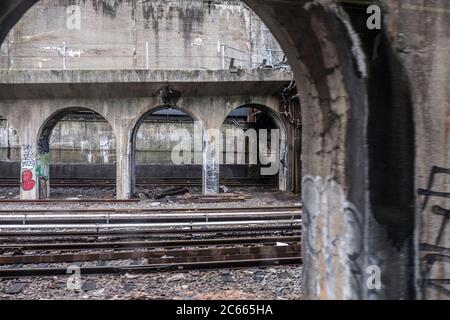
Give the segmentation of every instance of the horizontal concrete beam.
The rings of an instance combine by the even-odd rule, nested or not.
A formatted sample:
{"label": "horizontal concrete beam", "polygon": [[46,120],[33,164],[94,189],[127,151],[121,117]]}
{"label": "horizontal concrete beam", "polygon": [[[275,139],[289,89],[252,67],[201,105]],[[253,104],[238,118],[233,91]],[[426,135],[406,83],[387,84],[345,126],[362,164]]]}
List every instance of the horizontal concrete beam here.
{"label": "horizontal concrete beam", "polygon": [[180,92],[182,96],[216,96],[251,95],[272,95],[292,80],[292,73],[285,70],[243,70],[237,73],[226,70],[198,70],[194,71],[178,70],[63,70],[59,71],[39,70],[5,70],[0,72],[0,96],[4,99],[62,98],[85,97],[91,98],[96,97],[154,97],[158,95],[159,90],[168,86],[172,89]]}

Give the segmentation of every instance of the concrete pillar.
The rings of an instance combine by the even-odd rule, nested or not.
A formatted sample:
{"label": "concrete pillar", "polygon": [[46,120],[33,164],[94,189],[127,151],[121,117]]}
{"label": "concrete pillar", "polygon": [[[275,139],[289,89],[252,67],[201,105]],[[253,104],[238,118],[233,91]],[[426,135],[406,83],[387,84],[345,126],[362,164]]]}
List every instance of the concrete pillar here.
{"label": "concrete pillar", "polygon": [[213,127],[207,128],[203,133],[203,173],[202,171],[203,179],[202,183],[203,187],[203,194],[214,194],[219,193],[219,176],[220,158],[222,154],[221,131],[217,127]]}
{"label": "concrete pillar", "polygon": [[19,131],[22,135],[21,139],[22,143],[21,150],[21,162],[20,185],[20,198],[23,200],[34,200],[38,199],[38,180],[36,174],[36,157],[37,149],[36,140],[34,139],[35,135],[28,128],[23,128],[23,131]]}
{"label": "concrete pillar", "polygon": [[279,190],[282,191],[287,191],[287,183],[288,175],[287,177],[288,169],[288,149],[286,143],[286,142],[283,138],[280,142],[279,161]]}
{"label": "concrete pillar", "polygon": [[36,164],[37,190],[37,194],[39,199],[45,199],[50,197],[50,178],[49,153],[50,149],[49,142],[49,137],[45,136],[40,138],[37,145]]}
{"label": "concrete pillar", "polygon": [[120,128],[116,133],[116,147],[117,157],[116,164],[116,195],[117,199],[122,200],[126,200],[132,198],[132,172],[131,141],[131,137],[128,130],[124,128]]}

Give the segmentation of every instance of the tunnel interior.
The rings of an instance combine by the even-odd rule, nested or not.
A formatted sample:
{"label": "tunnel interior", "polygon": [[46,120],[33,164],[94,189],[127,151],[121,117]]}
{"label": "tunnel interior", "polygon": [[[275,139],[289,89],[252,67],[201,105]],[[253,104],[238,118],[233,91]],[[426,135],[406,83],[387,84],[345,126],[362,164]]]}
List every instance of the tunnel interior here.
{"label": "tunnel interior", "polygon": [[[222,128],[223,148],[223,155],[220,170],[220,184],[225,186],[254,187],[264,187],[270,189],[275,189],[279,187],[279,173],[280,163],[279,148],[282,137],[280,133],[281,128],[275,122],[272,115],[255,105],[238,107],[228,115],[224,122]],[[275,169],[271,172],[265,172],[260,169],[270,167],[272,161]],[[267,159],[267,155],[273,155],[272,159]],[[276,138],[279,141],[271,141]],[[263,131],[267,134],[265,137]]]}

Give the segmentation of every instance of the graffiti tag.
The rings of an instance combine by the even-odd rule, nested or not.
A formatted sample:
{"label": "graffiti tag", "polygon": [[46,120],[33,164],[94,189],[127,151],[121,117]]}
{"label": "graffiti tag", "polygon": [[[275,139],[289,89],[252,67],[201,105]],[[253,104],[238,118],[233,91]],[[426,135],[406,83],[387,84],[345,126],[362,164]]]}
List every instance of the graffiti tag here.
{"label": "graffiti tag", "polygon": [[[450,249],[443,245],[445,241],[445,232],[450,220],[450,210],[449,210],[438,205],[431,206],[431,213],[437,216],[442,217],[442,221],[434,243],[421,243],[420,248],[421,252],[425,253],[421,259],[422,265],[422,288],[430,288],[449,297],[450,295],[450,289],[447,287],[450,283],[450,279],[441,278],[432,272],[434,266],[447,266],[443,268],[447,271],[450,267]],[[422,214],[424,214],[429,207],[428,204],[432,198],[450,198],[450,193],[433,190],[436,174],[443,174],[450,175],[450,169],[435,166],[431,168],[427,189],[418,189],[418,193],[420,196],[424,196],[422,207]]]}

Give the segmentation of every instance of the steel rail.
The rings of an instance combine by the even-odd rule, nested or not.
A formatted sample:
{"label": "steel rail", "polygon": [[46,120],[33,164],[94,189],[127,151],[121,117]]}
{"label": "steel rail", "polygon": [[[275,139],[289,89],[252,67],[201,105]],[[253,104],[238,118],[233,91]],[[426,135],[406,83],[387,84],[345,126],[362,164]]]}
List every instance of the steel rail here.
{"label": "steel rail", "polygon": [[40,219],[44,218],[48,219],[83,218],[111,219],[118,218],[163,218],[167,219],[190,218],[197,218],[195,217],[206,218],[220,217],[227,218],[255,216],[259,216],[266,217],[264,216],[275,217],[300,215],[300,211],[265,211],[261,212],[234,212],[228,213],[224,212],[196,213],[154,213],[150,214],[142,213],[106,213],[102,214],[96,213],[92,213],[58,214],[0,214],[0,220],[19,219],[19,220],[30,219]]}
{"label": "steel rail", "polygon": [[225,260],[234,260],[233,257],[246,255],[249,259],[251,255],[256,256],[267,255],[300,256],[300,245],[281,246],[244,247],[230,248],[185,249],[179,250],[136,251],[128,252],[110,252],[62,254],[31,255],[7,256],[0,256],[0,265],[27,264],[53,263],[72,262],[109,261],[119,260],[142,259],[146,259],[153,264],[158,264],[174,262],[195,262],[216,260],[220,259]]}
{"label": "steel rail", "polygon": [[29,203],[44,204],[52,204],[56,203],[61,204],[59,203],[67,204],[90,203],[102,203],[100,204],[106,203],[110,204],[111,203],[137,203],[141,201],[141,199],[129,199],[125,200],[111,199],[79,199],[75,200],[59,199],[43,199],[31,200],[9,199],[0,199],[0,203],[16,203],[25,204]]}
{"label": "steel rail", "polygon": [[292,243],[300,242],[301,236],[279,237],[271,237],[259,238],[255,237],[251,238],[208,239],[196,240],[179,240],[157,241],[144,241],[122,242],[101,242],[91,243],[87,242],[79,243],[48,243],[38,244],[34,243],[28,244],[19,243],[15,244],[0,244],[0,249],[4,250],[69,250],[92,249],[124,249],[147,248],[162,248],[185,247],[193,247],[213,245],[235,245],[250,244],[248,245],[263,244]]}
{"label": "steel rail", "polygon": [[12,225],[19,224],[24,225],[61,224],[101,224],[114,225],[118,224],[157,223],[172,223],[173,226],[177,223],[224,222],[253,221],[267,221],[267,223],[276,223],[276,221],[295,220],[301,219],[301,215],[289,214],[284,215],[252,216],[236,216],[232,217],[220,216],[174,217],[167,217],[167,218],[147,216],[142,217],[136,216],[123,218],[111,216],[107,216],[100,218],[86,216],[84,217],[66,217],[62,218],[54,217],[47,218],[21,217],[9,219],[0,219],[0,230],[3,225]]}
{"label": "steel rail", "polygon": [[[279,265],[300,265],[302,261],[300,256],[296,257],[274,257],[262,259],[235,260],[229,261],[215,261],[199,262],[173,263],[153,265],[113,267],[80,267],[81,274],[89,275],[90,274],[109,274],[132,273],[143,273],[160,272],[196,270],[211,270],[225,268],[232,269],[237,268],[256,267],[261,267]],[[9,278],[37,276],[64,276],[69,274],[67,268],[21,268],[17,269],[0,269],[0,277],[4,278],[7,277]]]}
{"label": "steel rail", "polygon": [[301,223],[302,219],[291,219],[289,220],[255,220],[233,221],[205,222],[158,223],[131,223],[123,224],[125,223],[102,224],[92,224],[88,223],[84,224],[5,224],[0,224],[0,230],[5,229],[95,229],[100,230],[100,229],[123,228],[148,228],[155,227],[153,228],[170,227],[183,227],[206,226],[242,225],[266,225],[275,223],[280,224],[288,224]]}
{"label": "steel rail", "polygon": [[7,209],[0,209],[0,214],[17,213],[48,213],[52,212],[61,213],[139,213],[176,213],[180,212],[187,213],[213,213],[219,211],[229,213],[242,212],[246,213],[251,212],[266,212],[270,211],[275,212],[292,210],[297,211],[301,211],[302,206],[296,206],[264,207],[239,207],[235,208],[225,207],[209,208],[205,207],[197,208],[102,208],[60,208],[53,208],[39,209],[29,208]]}
{"label": "steel rail", "polygon": [[284,226],[272,226],[252,227],[230,228],[226,228],[178,229],[165,229],[139,230],[138,234],[135,230],[125,230],[93,231],[56,231],[44,232],[40,231],[30,232],[0,232],[0,238],[42,238],[49,237],[47,238],[70,237],[109,237],[107,236],[142,237],[148,235],[168,234],[172,235],[183,234],[185,235],[190,234],[207,234],[214,233],[216,234],[249,232],[253,233],[264,232],[270,232],[301,231],[301,225],[286,225]]}

